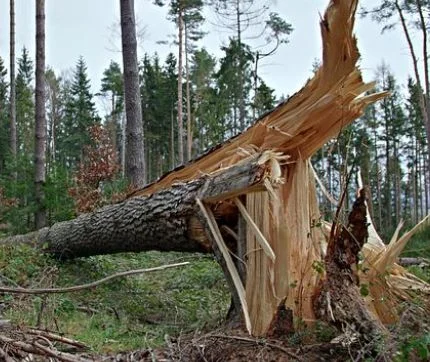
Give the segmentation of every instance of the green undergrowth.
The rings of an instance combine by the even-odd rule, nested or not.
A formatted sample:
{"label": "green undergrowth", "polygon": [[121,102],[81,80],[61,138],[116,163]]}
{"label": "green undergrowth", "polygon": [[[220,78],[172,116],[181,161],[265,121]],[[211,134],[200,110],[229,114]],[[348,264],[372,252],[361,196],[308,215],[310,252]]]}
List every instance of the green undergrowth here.
{"label": "green undergrowth", "polygon": [[402,256],[415,257],[421,257],[425,258],[430,259],[430,227],[427,227],[422,230],[416,233],[407,244]]}
{"label": "green undergrowth", "polygon": [[87,344],[96,352],[112,352],[142,348],[153,348],[164,344],[166,335],[173,337],[196,330],[207,330],[215,328],[225,317],[230,299],[221,269],[210,257],[195,254],[150,252],[135,254],[121,254],[110,256],[98,256],[63,262],[58,262],[27,246],[0,247],[0,272],[1,284],[14,287],[39,288],[64,287],[85,284],[117,272],[134,269],[149,268],[161,265],[185,261],[191,262],[186,266],[112,280],[93,289],[64,294],[35,295],[5,294],[0,296],[3,317],[11,319],[14,323],[46,329],[71,336]]}
{"label": "green undergrowth", "polygon": [[[414,235],[411,239],[406,246],[404,251],[401,256],[404,257],[417,257],[424,258],[430,260],[430,227],[426,227],[426,228]],[[430,283],[430,267],[423,268],[419,266],[412,266],[407,269],[420,278]]]}

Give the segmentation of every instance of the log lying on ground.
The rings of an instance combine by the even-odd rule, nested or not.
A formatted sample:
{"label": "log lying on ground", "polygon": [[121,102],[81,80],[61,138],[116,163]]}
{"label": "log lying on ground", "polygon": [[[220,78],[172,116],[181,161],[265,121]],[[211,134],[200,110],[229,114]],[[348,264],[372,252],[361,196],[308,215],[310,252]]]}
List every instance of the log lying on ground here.
{"label": "log lying on ground", "polygon": [[404,267],[413,266],[426,267],[426,268],[430,267],[430,260],[425,258],[419,257],[402,257],[398,259],[398,264]]}
{"label": "log lying on ground", "polygon": [[105,207],[92,213],[84,214],[73,220],[57,223],[52,226],[29,234],[9,237],[1,240],[1,244],[27,243],[36,245],[58,258],[70,258],[124,252],[136,252],[152,250],[194,252],[207,252],[212,249],[196,216],[198,212],[196,198],[214,203],[248,192],[263,189],[265,180],[272,178],[271,166],[279,154],[265,152],[262,154],[255,154],[233,166],[185,183],[177,183],[166,189],[147,196],[130,198],[123,202]]}

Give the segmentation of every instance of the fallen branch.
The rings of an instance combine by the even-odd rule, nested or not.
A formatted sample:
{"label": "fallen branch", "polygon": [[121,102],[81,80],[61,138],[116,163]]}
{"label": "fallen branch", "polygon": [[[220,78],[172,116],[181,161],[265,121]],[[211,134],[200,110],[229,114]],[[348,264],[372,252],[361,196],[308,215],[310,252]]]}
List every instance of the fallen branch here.
{"label": "fallen branch", "polygon": [[1,347],[0,350],[0,357],[1,357],[3,361],[8,362],[14,362],[15,360],[10,357]]}
{"label": "fallen branch", "polygon": [[425,258],[419,257],[402,257],[398,259],[398,261],[399,265],[407,267],[408,266],[419,266],[424,268],[425,267],[430,267],[430,260]]}
{"label": "fallen branch", "polygon": [[140,274],[163,270],[187,265],[191,263],[187,262],[181,262],[183,263],[170,264],[152,268],[144,269],[139,269],[121,272],[108,276],[97,281],[81,285],[69,287],[61,288],[40,288],[36,289],[16,288],[0,287],[0,292],[8,293],[25,294],[43,294],[64,293],[80,291],[86,289],[90,289],[107,282],[113,279],[127,276]]}
{"label": "fallen branch", "polygon": [[0,335],[0,342],[4,343],[4,344],[24,352],[37,355],[44,356],[48,355],[51,357],[57,358],[58,360],[66,362],[88,362],[91,360],[84,358],[78,357],[68,353],[50,349],[50,348],[42,346],[38,342],[31,343],[15,340],[6,336]]}
{"label": "fallen branch", "polygon": [[64,352],[59,351],[55,349],[46,347],[35,341],[33,344],[37,349],[43,352],[47,355],[65,362],[89,362],[90,360],[75,356],[71,354]]}
{"label": "fallen branch", "polygon": [[82,343],[78,341],[62,336],[53,333],[48,331],[33,329],[31,329],[25,332],[28,334],[44,337],[52,341],[61,342],[61,343],[76,347],[82,349],[89,349],[89,347]]}

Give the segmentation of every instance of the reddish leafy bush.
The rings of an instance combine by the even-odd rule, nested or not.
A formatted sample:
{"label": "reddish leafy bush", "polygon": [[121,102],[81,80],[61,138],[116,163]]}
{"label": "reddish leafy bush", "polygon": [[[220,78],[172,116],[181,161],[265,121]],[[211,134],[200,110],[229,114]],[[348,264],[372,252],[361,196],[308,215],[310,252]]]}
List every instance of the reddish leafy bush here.
{"label": "reddish leafy bush", "polygon": [[106,203],[103,194],[103,182],[113,181],[118,174],[120,167],[117,155],[107,130],[102,125],[96,125],[89,128],[92,144],[85,148],[83,160],[79,165],[77,170],[74,175],[74,180],[75,186],[68,190],[69,194],[75,201],[75,208],[78,213],[90,212]]}

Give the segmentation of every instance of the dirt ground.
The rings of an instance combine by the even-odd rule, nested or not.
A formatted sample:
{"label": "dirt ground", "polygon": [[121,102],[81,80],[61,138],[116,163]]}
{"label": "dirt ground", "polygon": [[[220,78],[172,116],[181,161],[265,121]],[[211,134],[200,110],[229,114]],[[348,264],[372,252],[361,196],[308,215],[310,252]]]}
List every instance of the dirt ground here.
{"label": "dirt ground", "polygon": [[220,331],[202,335],[187,336],[181,339],[167,341],[168,347],[162,350],[144,351],[139,351],[111,356],[111,362],[158,361],[168,361],[227,362],[252,361],[271,362],[304,361],[308,362],[319,361],[344,361],[351,358],[348,349],[343,347],[339,344],[327,343],[296,347],[288,346],[287,340],[271,339],[257,339],[250,337],[241,331],[229,331],[229,334],[225,334]]}

